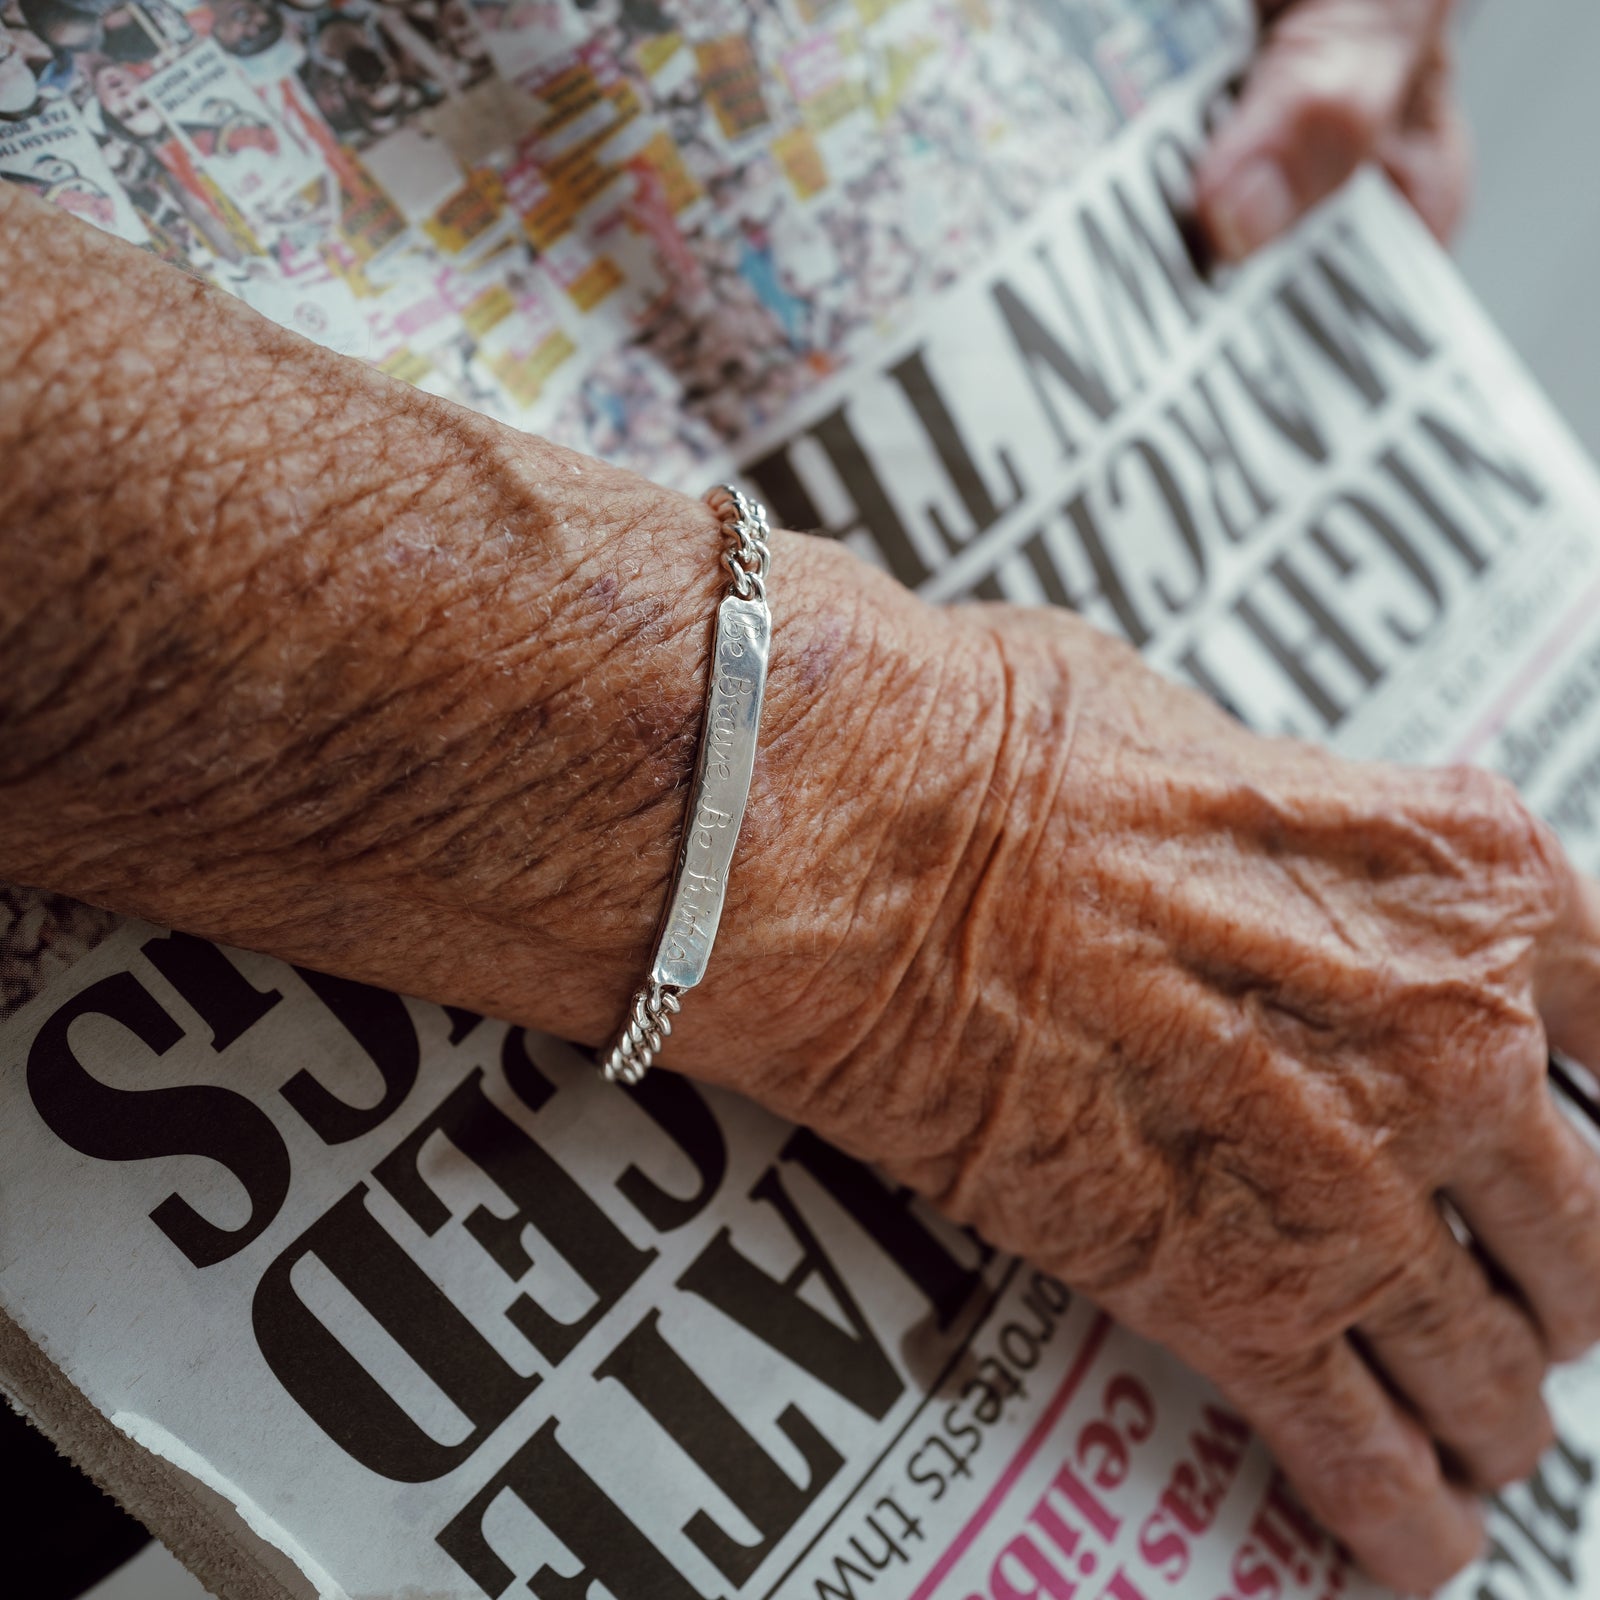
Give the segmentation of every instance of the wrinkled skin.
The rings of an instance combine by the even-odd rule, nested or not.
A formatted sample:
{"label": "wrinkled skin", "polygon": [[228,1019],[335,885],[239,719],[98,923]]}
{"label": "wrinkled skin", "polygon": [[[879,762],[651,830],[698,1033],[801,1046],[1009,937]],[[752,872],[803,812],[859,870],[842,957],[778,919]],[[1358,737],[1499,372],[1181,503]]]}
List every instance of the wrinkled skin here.
{"label": "wrinkled skin", "polygon": [[[1250,735],[1071,617],[925,607],[835,546],[785,533],[775,540],[776,648],[756,778],[711,975],[686,1004],[666,1060],[811,1124],[1086,1291],[1217,1381],[1257,1423],[1309,1502],[1383,1582],[1425,1591],[1473,1556],[1481,1533],[1472,1493],[1525,1473],[1550,1435],[1538,1388],[1547,1366],[1600,1338],[1600,1168],[1555,1114],[1543,1077],[1547,1039],[1600,1066],[1600,960],[1594,892],[1504,785],[1480,774],[1397,772]],[[603,1043],[646,962],[673,858],[703,701],[719,534],[704,508],[315,351],[200,286],[0,186],[0,749],[0,874],[309,964]],[[1227,254],[1252,249],[1369,153],[1380,154],[1441,231],[1460,201],[1460,139],[1444,93],[1438,0],[1305,0],[1280,12],[1243,104],[1200,180],[1203,210]],[[1291,193],[1268,204],[1235,186],[1263,154],[1280,163]],[[1476,1239],[1458,1244],[1441,1196]]]}
{"label": "wrinkled skin", "polygon": [[[930,1195],[953,1216],[1049,1268],[1210,1376],[1247,1411],[1312,1505],[1375,1573],[1407,1592],[1429,1591],[1476,1553],[1482,1530],[1470,1493],[1525,1476],[1552,1436],[1538,1390],[1549,1361],[1577,1356],[1600,1334],[1600,1167],[1555,1111],[1545,1080],[1547,1031],[1575,1054],[1600,1061],[1593,891],[1505,783],[1472,769],[1427,773],[1348,763],[1301,743],[1259,740],[1074,620],[994,608],[958,619],[955,641],[937,646],[948,678],[979,685],[977,728],[931,728],[922,769],[950,774],[900,811],[857,893],[848,934],[802,988],[813,1019],[838,995],[856,1038],[831,1051],[826,1027],[761,1094]],[[723,1015],[688,1013],[685,1027],[701,1041],[757,998],[731,983]],[[1445,1197],[1495,1265],[1458,1242],[1437,1201]],[[954,816],[969,830],[935,865]],[[982,779],[968,774],[972,750],[994,753]]]}

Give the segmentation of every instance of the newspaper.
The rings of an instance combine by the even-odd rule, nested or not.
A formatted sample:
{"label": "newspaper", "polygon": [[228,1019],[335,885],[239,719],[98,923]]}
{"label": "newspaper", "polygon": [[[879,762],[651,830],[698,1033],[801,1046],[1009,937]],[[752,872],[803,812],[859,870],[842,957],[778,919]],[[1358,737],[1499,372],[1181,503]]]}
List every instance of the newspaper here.
{"label": "newspaper", "polygon": [[[1376,177],[1363,179],[1288,245],[1237,275],[1205,276],[1176,221],[1219,84],[1247,39],[1235,6],[905,4],[760,13],[740,32],[710,3],[594,19],[559,6],[332,9],[289,28],[275,8],[149,9],[141,104],[124,104],[167,188],[126,191],[152,248],[176,251],[287,323],[492,412],[687,483],[734,463],[789,525],[826,529],[936,600],[976,594],[1074,606],[1264,731],[1295,730],[1360,756],[1485,763],[1511,775],[1587,866],[1600,866],[1600,480],[1411,217]],[[559,1041],[13,889],[0,976],[0,1309],[21,1340],[0,1339],[0,1381],[19,1403],[86,1455],[222,1593],[474,1599],[527,1588],[541,1600],[1288,1600],[1376,1594],[1309,1518],[1226,1401],[1056,1281],[993,1251],[807,1133],[665,1072],[622,1092]],[[1600,1594],[1600,1363],[1552,1380],[1561,1441],[1532,1481],[1496,1499],[1490,1559],[1452,1591],[1461,1600]],[[1003,96],[1038,84],[1041,19],[1059,31],[1057,98],[1023,102],[1069,140],[1007,140]],[[540,110],[511,154],[457,155],[475,144],[507,83]],[[862,117],[945,159],[913,176],[861,165]],[[16,147],[66,107],[99,139],[71,84],[28,109]],[[949,154],[970,134],[998,174]],[[716,160],[744,183],[713,199]],[[94,219],[137,236],[119,209]]]}

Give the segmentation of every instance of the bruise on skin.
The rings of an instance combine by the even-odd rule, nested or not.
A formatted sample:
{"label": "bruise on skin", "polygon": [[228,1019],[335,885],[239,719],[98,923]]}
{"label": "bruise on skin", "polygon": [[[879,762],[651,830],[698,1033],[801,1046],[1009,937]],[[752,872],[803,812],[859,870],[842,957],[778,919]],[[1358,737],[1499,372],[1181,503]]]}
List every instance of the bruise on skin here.
{"label": "bruise on skin", "polygon": [[[1302,1486],[1337,1512],[1343,1488],[1322,1469],[1357,1464],[1403,1499],[1438,1487],[1429,1434],[1391,1410],[1382,1448],[1352,1434],[1357,1410],[1315,1409],[1354,1318],[1406,1320],[1419,1227],[1442,1187],[1517,1277],[1527,1310],[1564,1350],[1600,1333],[1600,1186],[1547,1113],[1540,1001],[1597,1046],[1595,931],[1559,849],[1505,786],[1483,775],[1387,772],[1250,734],[1072,616],[928,608],[834,544],[774,535],[777,644],[754,786],[715,959],[664,1058],[750,1094],[917,1187],[1254,1400],[1251,1419],[1301,1463]],[[332,358],[0,185],[8,317],[0,324],[0,448],[21,465],[0,486],[0,873],[341,974],[598,1043],[621,1019],[659,916],[703,708],[719,533],[707,508]],[[1472,1351],[1448,1347],[1435,1363],[1462,1390],[1494,1380]],[[1437,1415],[1427,1425],[1482,1474],[1486,1462]],[[77,359],[122,345],[145,351],[148,365]],[[118,294],[80,306],[89,277],[116,278]],[[1526,1423],[1540,1402],[1528,1383],[1512,1399]]]}

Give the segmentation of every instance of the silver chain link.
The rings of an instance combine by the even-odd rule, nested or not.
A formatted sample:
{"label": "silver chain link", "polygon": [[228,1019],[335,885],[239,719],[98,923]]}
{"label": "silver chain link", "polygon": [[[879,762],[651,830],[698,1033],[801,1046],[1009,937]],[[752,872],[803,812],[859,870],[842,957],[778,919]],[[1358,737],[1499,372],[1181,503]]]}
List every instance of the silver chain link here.
{"label": "silver chain link", "polygon": [[601,1065],[602,1076],[609,1081],[626,1085],[636,1084],[642,1079],[671,1029],[671,1017],[681,1009],[680,992],[669,986],[650,983],[635,994],[626,1024]]}
{"label": "silver chain link", "polygon": [[705,502],[718,517],[731,541],[721,558],[731,574],[731,589],[740,599],[765,598],[765,582],[770,565],[769,526],[765,508],[733,486],[723,484],[706,493]]}
{"label": "silver chain link", "polygon": [[[722,524],[728,543],[721,557],[730,574],[730,591],[740,599],[766,601],[765,585],[770,565],[770,531],[766,509],[732,485],[723,484],[711,489],[703,499]],[[681,1010],[681,989],[651,980],[634,994],[625,1023],[599,1064],[602,1075],[607,1081],[627,1085],[640,1082],[671,1031],[672,1017]]]}

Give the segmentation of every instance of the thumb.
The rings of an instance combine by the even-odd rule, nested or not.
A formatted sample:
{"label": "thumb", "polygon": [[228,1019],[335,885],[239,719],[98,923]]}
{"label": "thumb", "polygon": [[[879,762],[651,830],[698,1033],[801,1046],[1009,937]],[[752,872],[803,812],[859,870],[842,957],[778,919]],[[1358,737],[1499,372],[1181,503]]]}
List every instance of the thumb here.
{"label": "thumb", "polygon": [[1432,58],[1453,0],[1297,0],[1274,14],[1236,112],[1221,131],[1202,164],[1197,187],[1201,215],[1220,254],[1237,261],[1285,232],[1302,214],[1342,184],[1358,166],[1374,154],[1386,133],[1400,120],[1418,74]]}

